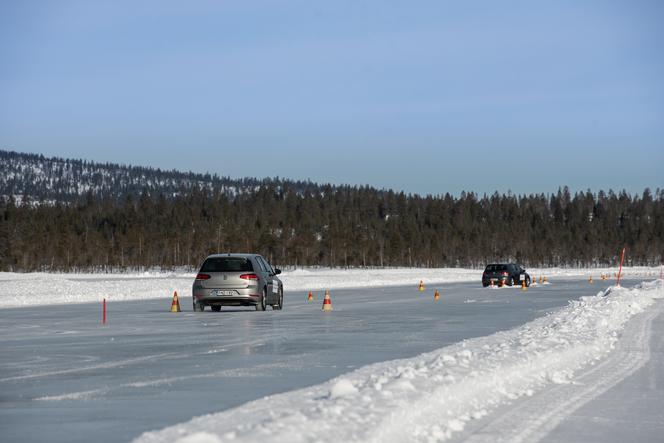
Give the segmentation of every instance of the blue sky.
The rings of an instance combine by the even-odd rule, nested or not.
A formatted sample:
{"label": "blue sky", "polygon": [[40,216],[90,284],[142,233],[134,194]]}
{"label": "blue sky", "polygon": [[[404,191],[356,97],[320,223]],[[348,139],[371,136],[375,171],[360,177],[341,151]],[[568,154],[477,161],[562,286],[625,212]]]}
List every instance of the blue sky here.
{"label": "blue sky", "polygon": [[574,190],[623,189],[639,193],[646,187],[664,187],[664,1],[329,1],[0,1],[0,149],[244,177],[276,176],[334,183],[366,184],[424,194],[475,192],[553,192],[567,184]]}

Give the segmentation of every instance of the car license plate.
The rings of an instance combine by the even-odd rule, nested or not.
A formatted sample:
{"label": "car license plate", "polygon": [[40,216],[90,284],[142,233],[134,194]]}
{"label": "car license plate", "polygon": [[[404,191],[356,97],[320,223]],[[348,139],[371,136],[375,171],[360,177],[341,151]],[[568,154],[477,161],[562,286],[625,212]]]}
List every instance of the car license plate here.
{"label": "car license plate", "polygon": [[229,290],[214,290],[213,293],[214,295],[219,296],[231,296],[236,294],[235,291]]}

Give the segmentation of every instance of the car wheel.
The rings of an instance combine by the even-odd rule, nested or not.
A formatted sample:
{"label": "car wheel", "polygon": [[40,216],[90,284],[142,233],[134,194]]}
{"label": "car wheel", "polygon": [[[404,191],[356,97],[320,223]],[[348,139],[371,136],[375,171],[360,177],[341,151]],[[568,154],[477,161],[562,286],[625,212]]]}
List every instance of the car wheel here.
{"label": "car wheel", "polygon": [[267,293],[265,289],[264,288],[263,293],[260,301],[256,306],[256,310],[259,311],[265,311],[266,309]]}
{"label": "car wheel", "polygon": [[272,305],[274,311],[275,310],[281,310],[283,307],[283,290],[284,289],[280,288],[278,294],[278,300],[276,304]]}
{"label": "car wheel", "polygon": [[525,283],[526,287],[529,287],[531,285],[531,281],[529,276],[526,276],[525,279]]}
{"label": "car wheel", "polygon": [[508,280],[508,285],[510,286],[514,286],[516,284],[516,280],[512,277],[512,278]]}
{"label": "car wheel", "polygon": [[221,311],[221,305],[211,305],[212,312],[213,311],[217,312]]}
{"label": "car wheel", "polygon": [[204,307],[205,308],[203,304],[197,303],[194,302],[193,307],[194,311],[198,311],[200,312],[204,311]]}
{"label": "car wheel", "polygon": [[482,286],[486,288],[488,285],[489,287],[489,284],[484,282],[483,281]]}

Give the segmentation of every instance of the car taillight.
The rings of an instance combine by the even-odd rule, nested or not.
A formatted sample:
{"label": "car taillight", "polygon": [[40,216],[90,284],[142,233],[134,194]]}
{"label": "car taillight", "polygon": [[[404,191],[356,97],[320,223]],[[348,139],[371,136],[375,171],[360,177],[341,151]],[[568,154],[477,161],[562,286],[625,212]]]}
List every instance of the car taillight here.
{"label": "car taillight", "polygon": [[508,276],[508,272],[503,272],[502,275],[504,276]]}
{"label": "car taillight", "polygon": [[211,278],[211,276],[207,274],[198,273],[196,277],[196,280],[206,280]]}
{"label": "car taillight", "polygon": [[248,274],[244,274],[240,275],[241,280],[242,279],[249,280],[257,280],[258,278],[258,277],[255,273],[252,273]]}

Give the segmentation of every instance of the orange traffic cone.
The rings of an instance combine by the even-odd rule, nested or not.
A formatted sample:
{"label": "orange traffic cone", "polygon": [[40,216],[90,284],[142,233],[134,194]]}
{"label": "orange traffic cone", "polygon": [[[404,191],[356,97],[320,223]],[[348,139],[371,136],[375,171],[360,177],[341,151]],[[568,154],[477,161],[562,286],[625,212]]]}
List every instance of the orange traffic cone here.
{"label": "orange traffic cone", "polygon": [[543,283],[544,279],[543,281],[543,276],[541,275],[540,274],[539,281],[540,284]]}
{"label": "orange traffic cone", "polygon": [[171,307],[170,312],[181,312],[181,310],[177,294],[177,291],[174,292],[174,293]]}
{"label": "orange traffic cone", "polygon": [[325,292],[324,301],[323,303],[322,310],[326,312],[331,311],[332,311],[332,306],[330,297],[329,290],[326,290]]}
{"label": "orange traffic cone", "polygon": [[420,292],[424,292],[425,289],[424,284],[422,280],[420,280],[419,284],[418,289]]}
{"label": "orange traffic cone", "polygon": [[527,289],[525,278],[523,281],[522,279],[521,285],[521,289],[522,291],[526,291]]}
{"label": "orange traffic cone", "polygon": [[307,300],[309,301],[313,301],[314,299],[313,295],[311,291],[309,291],[308,298]]}
{"label": "orange traffic cone", "polygon": [[588,283],[591,284],[593,283],[592,276],[590,276],[588,280]]}
{"label": "orange traffic cone", "polygon": [[435,290],[434,296],[434,300],[436,301],[439,300],[440,296],[440,294],[438,290]]}

